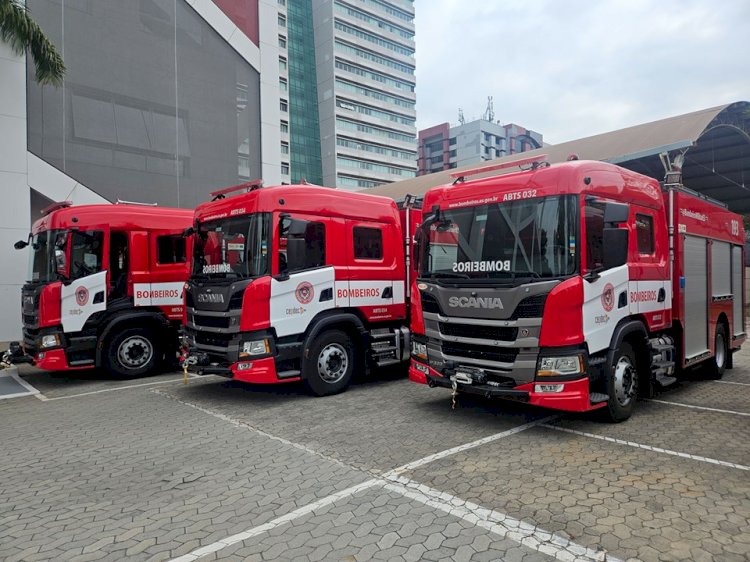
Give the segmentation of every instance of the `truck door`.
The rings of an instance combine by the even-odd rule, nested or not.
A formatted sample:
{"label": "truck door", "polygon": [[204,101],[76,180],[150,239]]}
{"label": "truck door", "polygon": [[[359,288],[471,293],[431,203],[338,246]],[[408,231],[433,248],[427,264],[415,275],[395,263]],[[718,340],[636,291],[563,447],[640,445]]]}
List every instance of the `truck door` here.
{"label": "truck door", "polygon": [[331,221],[318,217],[294,213],[280,215],[274,227],[275,261],[278,274],[271,278],[270,323],[275,328],[277,336],[281,337],[304,332],[315,315],[322,311],[335,308],[334,294],[335,273],[331,257]]}
{"label": "truck door", "polygon": [[107,238],[105,230],[73,230],[69,237],[69,281],[63,284],[61,291],[61,323],[65,332],[79,332],[92,314],[106,309],[107,299],[107,271],[103,266],[107,257],[106,246]]}
{"label": "truck door", "polygon": [[631,245],[634,260],[629,264],[630,280],[629,298],[631,311],[640,313],[646,321],[650,330],[662,329],[671,325],[672,287],[668,267],[668,252],[667,227],[662,215],[656,215],[651,209],[635,208],[630,222],[636,227],[632,230]]}

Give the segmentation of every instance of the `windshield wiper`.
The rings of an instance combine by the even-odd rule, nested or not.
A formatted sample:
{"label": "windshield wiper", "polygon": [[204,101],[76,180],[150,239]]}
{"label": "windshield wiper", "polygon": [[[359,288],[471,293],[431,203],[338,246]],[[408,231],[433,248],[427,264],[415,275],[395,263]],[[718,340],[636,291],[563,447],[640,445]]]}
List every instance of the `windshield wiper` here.
{"label": "windshield wiper", "polygon": [[524,277],[541,278],[541,275],[535,271],[508,271],[504,273],[510,273],[514,279],[518,277]]}
{"label": "windshield wiper", "polygon": [[441,271],[439,272],[432,272],[421,275],[421,277],[426,278],[434,278],[445,277],[466,279],[470,279],[469,275],[463,273],[459,273],[448,271]]}

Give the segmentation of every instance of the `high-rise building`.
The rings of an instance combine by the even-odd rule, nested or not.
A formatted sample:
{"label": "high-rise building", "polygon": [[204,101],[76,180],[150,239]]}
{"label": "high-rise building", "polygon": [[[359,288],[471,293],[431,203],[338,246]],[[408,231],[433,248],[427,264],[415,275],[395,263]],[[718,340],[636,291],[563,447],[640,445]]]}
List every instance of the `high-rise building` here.
{"label": "high-rise building", "polygon": [[29,11],[63,56],[68,70],[62,87],[41,86],[36,82],[33,61],[17,56],[0,40],[0,180],[4,193],[0,214],[0,248],[4,249],[4,266],[0,272],[0,341],[20,338],[20,288],[27,276],[27,252],[12,251],[14,241],[27,238],[32,221],[40,217],[39,210],[53,201],[71,200],[76,204],[113,202],[119,199],[191,208],[207,199],[209,191],[262,177],[268,185],[282,181],[284,143],[280,136],[283,108],[279,67],[285,55],[278,30],[283,14],[283,0],[147,0],[124,2],[117,0],[26,0]]}
{"label": "high-rise building", "polygon": [[416,176],[415,76],[414,8],[412,0],[286,0],[290,148],[291,182],[303,178],[315,182],[322,173],[322,184],[352,190],[357,190]]}
{"label": "high-rise building", "polygon": [[514,124],[501,125],[485,119],[480,119],[453,127],[445,123],[419,131],[418,144],[419,155],[418,164],[418,176],[467,165],[478,164],[484,161],[539,148],[543,145],[542,135]]}

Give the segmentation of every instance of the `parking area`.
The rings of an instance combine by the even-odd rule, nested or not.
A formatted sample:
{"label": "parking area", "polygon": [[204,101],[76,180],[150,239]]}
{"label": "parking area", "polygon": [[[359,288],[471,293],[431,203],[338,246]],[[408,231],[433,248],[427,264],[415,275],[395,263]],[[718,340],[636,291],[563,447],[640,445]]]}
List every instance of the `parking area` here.
{"label": "parking area", "polygon": [[744,561],[750,558],[750,352],[742,351],[721,381],[693,379],[639,404],[633,418],[619,425],[604,424],[592,417],[561,414],[517,404],[461,396],[452,411],[449,392],[417,385],[394,373],[382,373],[335,397],[311,398],[299,386],[251,387],[216,377],[182,379],[180,372],[131,381],[115,381],[92,373],[71,378],[21,368],[21,376],[41,394],[0,401],[0,560],[338,560],[351,562],[369,560],[703,560]]}

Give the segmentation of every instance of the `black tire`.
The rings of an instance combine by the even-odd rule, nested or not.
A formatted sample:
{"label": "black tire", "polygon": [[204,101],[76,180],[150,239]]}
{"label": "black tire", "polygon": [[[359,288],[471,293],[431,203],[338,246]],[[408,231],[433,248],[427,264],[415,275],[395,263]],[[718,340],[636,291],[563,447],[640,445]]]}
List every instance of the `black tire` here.
{"label": "black tire", "polygon": [[157,339],[152,331],[144,328],[128,328],[113,335],[108,341],[105,348],[104,366],[111,375],[120,378],[135,378],[153,374],[159,365],[161,356],[160,348]]}
{"label": "black tire", "polygon": [[612,363],[609,367],[609,371],[607,383],[608,399],[606,407],[602,409],[602,413],[607,421],[617,423],[627,420],[631,415],[637,398],[638,388],[638,379],[636,355],[630,343],[624,341],[615,353]]}
{"label": "black tire", "polygon": [[329,330],[318,337],[310,349],[309,356],[303,359],[302,376],[309,391],[316,396],[324,396],[339,393],[345,390],[351,382],[355,360],[354,345],[347,334],[338,330]]}
{"label": "black tire", "polygon": [[724,324],[719,322],[716,327],[714,343],[714,356],[706,361],[704,365],[704,372],[707,378],[715,380],[721,379],[727,366],[729,355],[729,345],[726,328]]}

